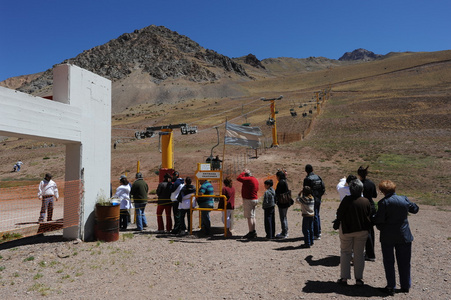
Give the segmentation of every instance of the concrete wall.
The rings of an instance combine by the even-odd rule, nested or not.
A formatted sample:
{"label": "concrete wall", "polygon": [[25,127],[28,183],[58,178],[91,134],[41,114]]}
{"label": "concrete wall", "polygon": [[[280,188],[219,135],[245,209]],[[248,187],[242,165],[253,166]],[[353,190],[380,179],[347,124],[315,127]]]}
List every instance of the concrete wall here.
{"label": "concrete wall", "polygon": [[[93,238],[94,216],[94,209],[97,195],[102,192],[109,197],[110,185],[111,157],[111,81],[95,74],[75,66],[66,64],[54,67],[54,81],[53,100],[49,100],[0,87],[0,136],[12,136],[40,140],[52,141],[66,145],[65,181],[82,180],[84,184],[84,192],[81,196],[81,207],[76,207],[65,202],[64,218],[80,213],[80,226],[65,228],[63,233],[66,238],[89,240]],[[44,123],[46,119],[51,120],[51,127]]]}

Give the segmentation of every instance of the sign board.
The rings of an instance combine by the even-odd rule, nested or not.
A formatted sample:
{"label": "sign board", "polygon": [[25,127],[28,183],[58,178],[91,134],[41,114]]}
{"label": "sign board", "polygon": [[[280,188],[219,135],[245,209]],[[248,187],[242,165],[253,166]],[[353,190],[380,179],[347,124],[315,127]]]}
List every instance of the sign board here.
{"label": "sign board", "polygon": [[207,163],[200,163],[199,165],[199,169],[202,171],[210,171],[211,169],[211,164]]}
{"label": "sign board", "polygon": [[198,180],[203,179],[220,179],[221,177],[221,172],[219,171],[198,171],[195,175]]}

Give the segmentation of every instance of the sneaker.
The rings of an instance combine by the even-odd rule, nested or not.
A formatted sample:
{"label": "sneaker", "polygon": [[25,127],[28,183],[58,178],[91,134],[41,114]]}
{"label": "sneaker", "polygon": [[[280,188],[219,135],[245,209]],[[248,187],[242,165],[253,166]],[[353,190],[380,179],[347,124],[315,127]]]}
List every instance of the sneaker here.
{"label": "sneaker", "polygon": [[321,240],[321,236],[316,236],[315,235],[314,240]]}
{"label": "sneaker", "polygon": [[166,231],[162,230],[157,230],[156,233],[158,234],[162,234]]}
{"label": "sneaker", "polygon": [[363,286],[364,284],[363,280],[361,279],[356,279],[356,286]]}
{"label": "sneaker", "polygon": [[288,232],[287,234],[279,233],[276,235],[276,238],[281,239],[286,239],[288,236]]}
{"label": "sneaker", "polygon": [[301,247],[302,248],[310,248],[311,246],[306,244],[302,244]]}

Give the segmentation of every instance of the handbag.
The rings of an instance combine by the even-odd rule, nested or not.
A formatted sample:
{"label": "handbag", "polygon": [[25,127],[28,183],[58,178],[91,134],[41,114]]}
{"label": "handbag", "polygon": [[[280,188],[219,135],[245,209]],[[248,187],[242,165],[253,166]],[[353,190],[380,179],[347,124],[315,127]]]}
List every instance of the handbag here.
{"label": "handbag", "polygon": [[338,230],[340,225],[340,221],[337,219],[336,219],[332,222],[333,224],[333,228],[334,230]]}
{"label": "handbag", "polygon": [[293,203],[294,205],[294,200],[292,198],[291,194],[291,190],[288,190],[287,192],[280,194],[277,196],[277,200],[278,204],[283,205],[287,205],[287,204],[291,206]]}

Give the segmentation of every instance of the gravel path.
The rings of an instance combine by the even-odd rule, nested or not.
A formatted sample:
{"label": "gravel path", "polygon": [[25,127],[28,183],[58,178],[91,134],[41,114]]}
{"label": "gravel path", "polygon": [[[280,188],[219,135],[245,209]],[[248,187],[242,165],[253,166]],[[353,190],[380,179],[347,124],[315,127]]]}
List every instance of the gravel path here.
{"label": "gravel path", "polygon": [[[322,201],[323,236],[311,249],[302,249],[301,215],[297,204],[290,209],[288,215],[290,237],[285,240],[264,240],[263,211],[259,206],[257,212],[257,232],[260,238],[250,241],[240,239],[247,231],[247,222],[242,217],[242,211],[237,208],[233,239],[223,239],[221,232],[220,212],[213,213],[212,222],[217,232],[212,238],[201,238],[194,235],[182,237],[153,233],[156,229],[156,220],[150,219],[150,228],[141,233],[133,231],[122,232],[119,241],[110,243],[71,241],[62,241],[61,232],[0,244],[0,293],[3,299],[123,299],[140,297],[144,299],[359,299],[369,298],[380,299],[386,296],[379,290],[386,285],[380,252],[380,244],[376,245],[377,261],[366,263],[364,274],[365,286],[361,287],[354,286],[342,287],[335,283],[339,276],[339,241],[337,231],[333,230],[331,225],[338,203],[334,201]],[[409,294],[396,293],[396,299],[451,299],[450,276],[450,260],[451,254],[449,224],[450,212],[428,206],[420,206],[419,214],[410,216],[410,222],[414,237],[412,265],[412,288]]]}

